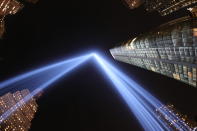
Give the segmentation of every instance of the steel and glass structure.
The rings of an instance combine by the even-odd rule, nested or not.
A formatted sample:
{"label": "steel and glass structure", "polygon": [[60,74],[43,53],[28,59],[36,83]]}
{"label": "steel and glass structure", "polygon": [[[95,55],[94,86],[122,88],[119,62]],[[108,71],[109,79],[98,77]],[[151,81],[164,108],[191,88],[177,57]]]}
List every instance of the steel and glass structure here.
{"label": "steel and glass structure", "polygon": [[156,29],[145,34],[139,36],[124,43],[120,47],[116,47],[110,50],[112,55],[116,60],[131,64],[148,70],[159,73],[178,80],[193,86],[196,87],[196,83],[197,55],[197,18],[184,17],[184,18],[177,19],[166,24],[162,25]]}

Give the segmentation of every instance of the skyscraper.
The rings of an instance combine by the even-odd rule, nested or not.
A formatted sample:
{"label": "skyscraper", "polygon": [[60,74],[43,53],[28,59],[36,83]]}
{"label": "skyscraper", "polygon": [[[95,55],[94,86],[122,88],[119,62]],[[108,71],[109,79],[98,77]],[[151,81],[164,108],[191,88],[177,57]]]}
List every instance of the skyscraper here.
{"label": "skyscraper", "polygon": [[190,7],[197,3],[197,0],[145,0],[145,6],[147,11],[151,11],[155,10],[159,12],[160,14],[164,16],[165,15],[169,14],[183,8]]}
{"label": "skyscraper", "polygon": [[[0,125],[0,130],[3,131],[27,131],[29,130],[31,125],[31,121],[34,117],[35,112],[36,113],[38,107],[34,98],[31,99],[31,100],[26,103],[22,103],[22,106],[17,109],[14,113],[9,116],[9,118],[3,121]],[[0,113],[1,115],[16,104],[18,102],[22,100],[23,100],[24,97],[30,94],[29,90],[25,89],[26,90],[18,91],[12,94],[10,93],[8,93],[0,97]]]}
{"label": "skyscraper", "polygon": [[142,4],[144,4],[145,7],[147,11],[151,12],[152,11],[157,11],[163,16],[167,15],[171,13],[179,10],[179,9],[192,7],[194,5],[197,3],[197,0],[124,0],[131,9],[137,8],[138,7]]}
{"label": "skyscraper", "polygon": [[161,26],[156,29],[149,32],[141,35],[122,44],[122,46],[111,49],[110,51],[114,59],[124,62],[158,73],[178,80],[193,86],[196,87],[197,81],[196,82],[197,58],[197,18],[183,17],[185,18],[180,18],[172,21]]}
{"label": "skyscraper", "polygon": [[[2,37],[5,31],[5,25],[4,18],[8,15],[13,15],[17,13],[17,12],[23,8],[23,4],[22,4],[17,0],[0,0],[0,37]],[[26,0],[26,1],[34,4],[38,2],[38,0]]]}
{"label": "skyscraper", "polygon": [[131,9],[134,9],[140,6],[144,1],[145,0],[123,0],[126,5]]}
{"label": "skyscraper", "polygon": [[[181,123],[182,123],[182,130],[185,130],[183,129],[188,127],[193,130],[190,131],[197,131],[197,123],[193,120],[192,120],[186,115],[184,115],[177,110],[174,106],[175,105],[169,104],[168,105],[164,105],[156,109],[155,112],[157,114],[158,118],[164,122],[166,126],[170,128],[174,131],[180,131],[180,129],[175,126],[176,124]],[[169,118],[168,113],[172,113],[173,111],[174,116],[173,118]]]}
{"label": "skyscraper", "polygon": [[11,14],[15,14],[24,6],[16,0],[0,0],[0,16],[5,16]]}
{"label": "skyscraper", "polygon": [[0,37],[2,37],[4,33],[5,29],[4,19],[6,17],[4,16],[11,15],[15,14],[24,6],[16,0],[0,0]]}

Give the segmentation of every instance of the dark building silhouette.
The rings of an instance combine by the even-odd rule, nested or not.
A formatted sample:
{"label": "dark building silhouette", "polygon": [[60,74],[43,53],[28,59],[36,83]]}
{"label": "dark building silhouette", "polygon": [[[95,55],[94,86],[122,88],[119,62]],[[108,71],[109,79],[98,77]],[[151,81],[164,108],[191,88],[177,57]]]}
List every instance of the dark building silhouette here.
{"label": "dark building silhouette", "polygon": [[114,59],[127,63],[161,74],[175,79],[196,87],[197,82],[196,80],[197,72],[196,74],[197,66],[197,18],[184,17],[170,22],[165,24],[161,26],[156,29],[123,43],[122,46],[111,49],[110,51]]}
{"label": "dark building silhouette", "polygon": [[32,119],[33,119],[35,114],[37,110],[38,105],[37,104],[35,99],[33,98],[31,99],[26,103],[23,102],[23,98],[28,95],[30,94],[29,90],[25,89],[26,90],[18,91],[16,92],[12,94],[13,93],[8,93],[0,97],[0,115],[2,115],[4,113],[19,102],[20,101],[22,105],[21,107],[20,107],[7,118],[9,119],[4,120],[0,125],[0,131],[28,131],[30,128]]}

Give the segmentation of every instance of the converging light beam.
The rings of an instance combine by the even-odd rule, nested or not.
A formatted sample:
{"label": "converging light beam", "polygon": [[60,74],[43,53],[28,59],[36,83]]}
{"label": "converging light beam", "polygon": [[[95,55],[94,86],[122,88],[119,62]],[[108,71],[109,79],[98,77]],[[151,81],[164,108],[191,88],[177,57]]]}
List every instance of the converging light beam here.
{"label": "converging light beam", "polygon": [[[33,92],[25,97],[15,105],[12,107],[11,107],[5,112],[0,116],[0,124],[5,120],[13,113],[18,109],[24,104],[28,102],[30,100],[36,95],[42,91],[46,88],[48,87],[56,81],[60,79],[63,76],[73,70],[77,67],[83,63],[91,57],[91,55],[86,55],[84,56],[78,57],[73,59],[67,60],[63,62],[57,63],[59,64],[54,64],[50,66],[44,67],[40,69],[38,69],[29,73],[23,74],[25,75],[20,75],[16,77],[11,79],[4,82],[0,85],[5,85],[1,87],[3,87],[9,85],[10,85],[16,82],[16,83],[23,79],[25,79],[33,75],[37,75],[39,73],[47,70],[51,68],[53,68],[55,69],[53,70],[58,70],[60,68],[61,70],[60,72],[51,78],[46,81],[48,82],[44,82],[37,87],[36,88]],[[62,68],[58,67],[63,64],[64,66],[64,68]],[[57,67],[55,68],[53,67]]]}
{"label": "converging light beam", "polygon": [[167,130],[170,131],[174,129],[172,128],[175,128],[180,131],[191,131],[195,129],[192,129],[182,120],[171,111],[168,109],[165,110],[161,109],[161,113],[166,117],[172,125],[172,126],[166,125],[168,124],[161,119],[159,119],[159,118],[155,111],[157,109],[164,105],[157,99],[139,85],[114,66],[108,62],[103,58],[97,54],[93,55],[96,61],[101,68],[108,77],[122,97],[127,104],[130,109],[136,117],[143,128],[148,131],[163,131]]}
{"label": "converging light beam", "polygon": [[164,105],[160,101],[143,88],[137,83],[110,63],[107,60],[95,53],[90,54],[79,57],[63,61],[47,66],[22,74],[10,79],[0,83],[0,89],[3,89],[11,85],[14,87],[17,85],[24,86],[29,86],[33,91],[22,100],[12,107],[9,108],[4,114],[0,116],[0,124],[10,116],[14,112],[22,106],[22,105],[30,100],[41,91],[45,89],[68,73],[70,72],[90,58],[93,58],[97,64],[103,71],[104,73],[114,86],[135,116],[143,128],[147,131],[172,131],[174,126],[178,131],[191,131],[196,130],[190,128],[185,122],[176,115],[169,109],[160,109],[160,111],[168,120],[172,125],[172,126],[168,126],[164,120],[158,118],[156,112],[154,111]]}

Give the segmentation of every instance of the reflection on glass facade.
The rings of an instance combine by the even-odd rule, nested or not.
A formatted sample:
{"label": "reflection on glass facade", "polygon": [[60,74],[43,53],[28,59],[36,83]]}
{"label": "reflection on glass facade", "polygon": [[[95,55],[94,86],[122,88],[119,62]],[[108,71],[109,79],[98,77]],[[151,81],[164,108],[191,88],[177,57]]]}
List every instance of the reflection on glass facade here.
{"label": "reflection on glass facade", "polygon": [[196,83],[197,55],[197,18],[192,18],[184,17],[186,18],[181,18],[170,22],[152,31],[133,39],[128,41],[121,46],[111,49],[110,51],[114,58],[117,60],[131,64],[145,69],[159,73],[178,80],[193,86],[196,87]]}
{"label": "reflection on glass facade", "polygon": [[[31,120],[33,119],[38,107],[36,102],[34,98],[31,99],[31,100],[26,103],[25,103],[13,113],[11,114],[9,118],[3,121],[0,125],[0,131],[28,131],[30,128],[31,124]],[[18,91],[16,92],[12,94],[13,93],[8,93],[0,97],[0,113],[1,115],[12,107],[18,102],[22,100],[26,96],[30,94],[29,90],[25,89],[26,90]]]}

